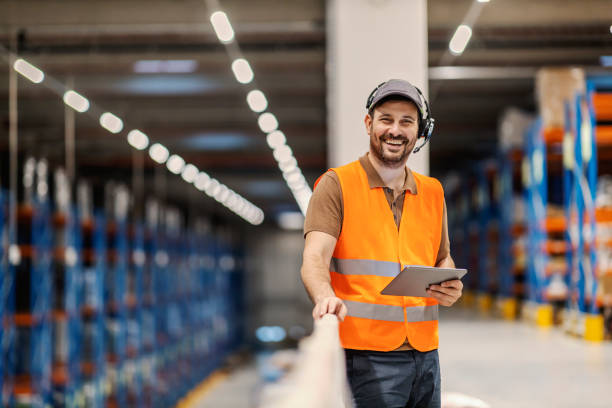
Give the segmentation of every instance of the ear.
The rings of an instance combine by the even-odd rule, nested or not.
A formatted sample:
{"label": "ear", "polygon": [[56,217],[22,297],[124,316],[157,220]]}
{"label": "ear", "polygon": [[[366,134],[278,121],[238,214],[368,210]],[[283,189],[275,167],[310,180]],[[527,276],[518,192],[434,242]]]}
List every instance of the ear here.
{"label": "ear", "polygon": [[371,126],[372,124],[372,117],[368,114],[367,113],[364,119],[364,123],[366,128],[366,132],[368,133],[369,136]]}

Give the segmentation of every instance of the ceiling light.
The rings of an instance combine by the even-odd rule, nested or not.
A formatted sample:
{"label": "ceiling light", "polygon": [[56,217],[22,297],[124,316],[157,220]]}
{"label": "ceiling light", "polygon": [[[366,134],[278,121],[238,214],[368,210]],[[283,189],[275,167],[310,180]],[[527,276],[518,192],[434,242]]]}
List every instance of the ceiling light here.
{"label": "ceiling light", "polygon": [[129,144],[133,147],[139,150],[144,150],[149,144],[149,140],[148,136],[139,130],[136,129],[129,132],[127,138]]}
{"label": "ceiling light", "polygon": [[149,152],[150,157],[156,162],[160,164],[162,164],[167,161],[169,156],[169,152],[167,148],[159,143],[155,143],[150,147]]}
{"label": "ceiling light", "polygon": [[290,148],[286,145],[281,145],[281,146],[274,149],[273,154],[274,158],[279,162],[281,162],[289,160],[293,155],[291,148]]}
{"label": "ceiling light", "polygon": [[44,79],[44,73],[39,69],[26,61],[22,59],[18,59],[13,63],[13,68],[20,74],[28,79],[34,83],[41,83]]}
{"label": "ceiling light", "polygon": [[211,197],[214,197],[217,192],[218,188],[220,188],[220,184],[216,179],[212,178],[209,183],[205,190],[205,193]]}
{"label": "ceiling light", "polygon": [[102,127],[113,133],[120,133],[123,128],[123,123],[121,119],[113,114],[109,112],[104,112],[100,117],[99,121]]}
{"label": "ceiling light", "polygon": [[210,18],[214,30],[219,40],[223,43],[228,43],[232,41],[234,37],[234,31],[228,18],[226,14],[221,11],[217,11],[212,14]]}
{"label": "ceiling light", "polygon": [[231,68],[238,82],[244,84],[248,84],[253,80],[254,76],[253,72],[247,60],[243,58],[239,58],[233,61]]}
{"label": "ceiling light", "polygon": [[258,119],[258,124],[261,130],[265,133],[269,133],[275,131],[278,127],[278,122],[275,116],[271,112],[267,112],[260,115]]}
{"label": "ceiling light", "polygon": [[225,185],[221,185],[219,190],[215,196],[215,199],[220,202],[222,203],[226,200],[230,193],[230,190]]}
{"label": "ceiling light", "polygon": [[476,0],[480,3],[487,3],[491,0]]}
{"label": "ceiling light", "polygon": [[258,90],[253,90],[248,93],[247,98],[247,102],[251,110],[258,113],[263,111],[267,108],[268,104],[267,100],[265,96],[262,91]]}
{"label": "ceiling light", "polygon": [[197,167],[192,164],[187,164],[183,169],[181,175],[181,176],[185,181],[189,183],[193,183],[198,175],[199,175],[199,171]]}
{"label": "ceiling light", "polygon": [[66,104],[78,112],[82,113],[88,110],[90,106],[89,101],[84,97],[78,93],[72,90],[70,90],[64,93],[63,99]]}
{"label": "ceiling light", "polygon": [[273,149],[278,147],[286,143],[286,138],[282,131],[277,130],[268,134],[266,138],[268,145]]}
{"label": "ceiling light", "polygon": [[141,60],[134,63],[133,69],[135,73],[191,73],[196,71],[198,64],[195,60]]}
{"label": "ceiling light", "polygon": [[181,173],[185,165],[185,162],[183,158],[178,155],[174,154],[173,155],[169,157],[167,162],[166,164],[169,171],[177,175]]}
{"label": "ceiling light", "polygon": [[211,180],[208,174],[204,172],[200,172],[197,176],[194,184],[195,184],[196,188],[201,191],[205,191],[209,184]]}
{"label": "ceiling light", "polygon": [[457,55],[462,54],[466,47],[470,39],[472,34],[472,29],[467,25],[463,24],[458,27],[453,36],[449,44],[449,48],[452,54]]}
{"label": "ceiling light", "polygon": [[286,180],[289,185],[296,185],[301,184],[302,180],[304,180],[304,178],[301,172],[297,171],[291,173],[287,176]]}
{"label": "ceiling light", "polygon": [[297,169],[297,160],[292,156],[287,160],[279,162],[279,168],[283,173],[288,172],[290,172],[296,169]]}

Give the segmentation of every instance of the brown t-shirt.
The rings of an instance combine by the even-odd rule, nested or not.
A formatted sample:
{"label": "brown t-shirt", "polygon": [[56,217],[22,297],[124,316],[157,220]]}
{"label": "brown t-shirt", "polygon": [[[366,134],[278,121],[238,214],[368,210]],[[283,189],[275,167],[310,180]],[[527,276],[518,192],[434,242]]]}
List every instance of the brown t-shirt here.
{"label": "brown t-shirt", "polygon": [[[308,206],[304,224],[304,236],[312,231],[320,231],[338,238],[340,234],[343,222],[343,197],[340,182],[336,173],[328,170],[322,177],[314,190]],[[399,231],[404,199],[406,192],[414,195],[418,194],[416,183],[411,170],[407,166],[404,184],[401,191],[396,195],[393,189],[387,187],[371,163],[367,153],[358,159],[366,173],[370,189],[382,187]],[[447,223],[446,204],[444,200],[441,238],[436,261],[436,265],[450,254],[450,246]],[[412,350],[407,338],[405,343],[395,350]]]}

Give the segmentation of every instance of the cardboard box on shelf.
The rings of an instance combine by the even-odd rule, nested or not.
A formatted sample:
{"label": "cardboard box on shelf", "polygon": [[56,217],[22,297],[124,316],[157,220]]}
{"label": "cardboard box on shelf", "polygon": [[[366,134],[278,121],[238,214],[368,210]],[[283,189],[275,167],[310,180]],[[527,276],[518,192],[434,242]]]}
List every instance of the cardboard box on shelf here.
{"label": "cardboard box on shelf", "polygon": [[573,100],[577,92],[584,92],[585,88],[585,77],[583,69],[567,67],[569,68],[543,68],[538,71],[536,77],[536,84],[537,100],[540,114],[542,119],[543,127],[547,129],[564,127],[564,105],[566,101]]}

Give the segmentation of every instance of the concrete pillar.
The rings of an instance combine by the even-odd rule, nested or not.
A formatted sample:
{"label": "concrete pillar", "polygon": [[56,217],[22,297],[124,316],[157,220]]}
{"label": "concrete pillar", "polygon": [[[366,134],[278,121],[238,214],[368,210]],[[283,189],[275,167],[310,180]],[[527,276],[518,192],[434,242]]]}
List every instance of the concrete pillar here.
{"label": "concrete pillar", "polygon": [[[330,166],[342,165],[356,159],[369,149],[369,140],[363,123],[367,96],[379,83],[392,78],[406,79],[421,89],[427,96],[427,71],[428,67],[427,52],[427,0],[327,0],[327,27],[328,49],[327,65],[328,85],[328,162]],[[429,174],[429,150],[427,146],[416,154],[411,154],[408,162],[411,169],[423,174]]]}

